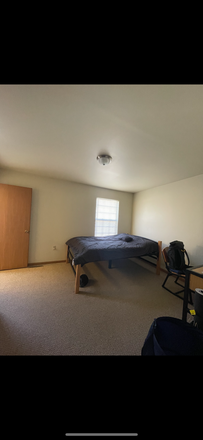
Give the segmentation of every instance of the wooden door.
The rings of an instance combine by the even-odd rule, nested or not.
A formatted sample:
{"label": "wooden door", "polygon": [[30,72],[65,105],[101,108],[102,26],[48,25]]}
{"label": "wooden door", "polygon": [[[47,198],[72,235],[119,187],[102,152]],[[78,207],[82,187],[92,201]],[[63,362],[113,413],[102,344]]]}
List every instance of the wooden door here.
{"label": "wooden door", "polygon": [[30,224],[31,209],[32,189],[30,188],[16,186],[3,184],[0,184],[0,270],[27,267],[28,263],[29,240]]}

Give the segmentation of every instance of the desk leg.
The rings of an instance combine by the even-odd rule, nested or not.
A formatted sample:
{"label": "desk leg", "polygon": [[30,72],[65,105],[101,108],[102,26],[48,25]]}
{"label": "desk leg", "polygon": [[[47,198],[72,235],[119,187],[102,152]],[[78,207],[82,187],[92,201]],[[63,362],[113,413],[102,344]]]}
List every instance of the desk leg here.
{"label": "desk leg", "polygon": [[190,273],[186,270],[185,286],[184,293],[183,305],[182,318],[182,319],[185,323],[187,320],[188,297],[189,291],[189,281]]}

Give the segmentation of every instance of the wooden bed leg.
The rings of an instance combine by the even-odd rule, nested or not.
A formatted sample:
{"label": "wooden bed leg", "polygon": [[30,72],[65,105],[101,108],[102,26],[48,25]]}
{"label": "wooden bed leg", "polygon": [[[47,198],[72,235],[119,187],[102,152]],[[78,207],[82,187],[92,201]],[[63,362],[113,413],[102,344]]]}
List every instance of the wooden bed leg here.
{"label": "wooden bed leg", "polygon": [[158,241],[159,256],[158,256],[156,268],[156,274],[159,275],[160,275],[160,265],[161,261],[162,247],[162,241]]}
{"label": "wooden bed leg", "polygon": [[79,292],[80,280],[80,271],[81,265],[79,264],[74,267],[76,267],[76,271],[75,284],[75,293],[78,293]]}
{"label": "wooden bed leg", "polygon": [[67,244],[66,258],[66,263],[69,263],[70,262],[69,259],[68,255],[69,247]]}

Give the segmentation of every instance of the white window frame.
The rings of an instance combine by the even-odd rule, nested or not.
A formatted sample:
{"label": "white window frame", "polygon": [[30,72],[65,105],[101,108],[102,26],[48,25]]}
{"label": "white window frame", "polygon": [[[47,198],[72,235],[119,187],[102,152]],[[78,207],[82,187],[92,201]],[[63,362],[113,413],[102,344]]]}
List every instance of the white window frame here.
{"label": "white window frame", "polygon": [[114,235],[118,234],[119,209],[119,202],[118,200],[103,198],[98,198],[100,197],[96,198],[95,222],[95,227],[94,236],[103,236]]}

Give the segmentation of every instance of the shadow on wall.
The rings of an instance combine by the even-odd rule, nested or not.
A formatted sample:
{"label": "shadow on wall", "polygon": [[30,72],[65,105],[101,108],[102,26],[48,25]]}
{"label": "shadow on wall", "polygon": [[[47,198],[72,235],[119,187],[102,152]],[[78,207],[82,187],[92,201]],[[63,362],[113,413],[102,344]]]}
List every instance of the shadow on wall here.
{"label": "shadow on wall", "polygon": [[1,168],[3,171],[3,164],[0,157],[0,177],[1,175]]}
{"label": "shadow on wall", "polygon": [[[163,269],[165,269],[165,263],[163,258],[163,254],[162,253],[161,258],[160,267]],[[169,243],[162,242],[162,251],[165,247],[169,246]]]}
{"label": "shadow on wall", "polygon": [[188,252],[190,259],[190,264],[194,266],[203,265],[203,246],[198,246],[192,251],[194,252],[190,253]]}

